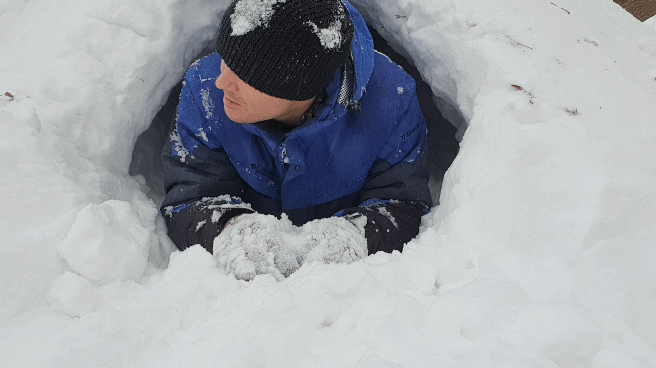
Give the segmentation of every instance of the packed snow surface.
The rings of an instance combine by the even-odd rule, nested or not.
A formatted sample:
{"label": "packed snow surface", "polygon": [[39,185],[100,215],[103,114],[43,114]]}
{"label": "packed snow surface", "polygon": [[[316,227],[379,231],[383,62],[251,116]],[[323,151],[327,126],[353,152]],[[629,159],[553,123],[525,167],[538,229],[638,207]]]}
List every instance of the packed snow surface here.
{"label": "packed snow surface", "polygon": [[656,367],[656,208],[656,34],[651,23],[642,24],[610,0],[588,1],[424,0],[356,1],[365,18],[400,52],[411,59],[442,102],[443,111],[456,125],[464,117],[461,151],[444,179],[440,205],[425,216],[419,236],[400,253],[378,254],[347,264],[306,263],[281,282],[266,274],[245,282],[221,271],[212,255],[196,245],[183,253],[173,250],[142,176],[128,176],[131,153],[138,134],[145,130],[189,65],[214,36],[227,1],[155,2],[116,0],[110,2],[5,0],[0,5],[0,61],[0,108],[1,197],[0,246],[0,355],[6,367],[581,367]]}

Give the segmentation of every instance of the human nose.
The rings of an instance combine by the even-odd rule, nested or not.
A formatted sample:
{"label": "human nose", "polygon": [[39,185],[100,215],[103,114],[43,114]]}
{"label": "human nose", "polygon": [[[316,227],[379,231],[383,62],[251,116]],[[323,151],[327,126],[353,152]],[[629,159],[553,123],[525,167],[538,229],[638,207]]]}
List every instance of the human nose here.
{"label": "human nose", "polygon": [[232,80],[233,74],[227,67],[222,60],[221,70],[221,74],[217,77],[215,84],[218,89],[225,90],[230,90],[234,89],[235,84]]}

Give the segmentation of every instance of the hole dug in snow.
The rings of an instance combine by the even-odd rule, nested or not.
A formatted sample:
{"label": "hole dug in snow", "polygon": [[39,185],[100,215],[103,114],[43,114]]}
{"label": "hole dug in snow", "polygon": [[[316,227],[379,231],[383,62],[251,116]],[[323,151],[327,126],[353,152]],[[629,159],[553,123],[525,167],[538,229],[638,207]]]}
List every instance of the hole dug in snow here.
{"label": "hole dug in snow", "polygon": [[[457,155],[459,148],[459,143],[456,137],[461,135],[458,131],[459,122],[465,119],[459,115],[459,109],[436,97],[433,93],[430,86],[424,81],[416,67],[407,59],[393,49],[383,37],[370,26],[369,30],[373,37],[375,49],[386,55],[414,78],[417,84],[417,92],[419,103],[427,123],[428,133],[428,168],[430,175],[430,180],[429,184],[434,204],[438,205],[442,181],[445,173]],[[451,122],[445,118],[436,101],[439,101],[439,105],[456,114],[458,121]]]}
{"label": "hole dug in snow", "polygon": [[[451,122],[445,118],[438,107],[437,101],[439,105],[450,110],[452,116],[454,111],[458,114],[459,109],[437,98],[433,93],[429,85],[423,81],[419,72],[408,60],[392,49],[385,39],[378,34],[374,29],[369,28],[374,40],[375,49],[386,55],[393,61],[399,65],[417,81],[417,92],[420,105],[427,122],[428,132],[428,169],[430,173],[430,180],[429,185],[435,206],[439,203],[439,197],[444,174],[455,158],[459,148],[457,122]],[[180,83],[173,88],[166,103],[154,118],[149,128],[139,136],[135,145],[129,172],[145,185],[147,194],[157,204],[161,203],[164,197],[162,169],[160,158],[160,153],[168,135],[170,125],[175,115],[182,85]],[[205,56],[213,51],[206,48],[195,60]],[[403,89],[399,89],[398,93],[404,93]],[[457,116],[460,120],[464,120],[461,116]]]}

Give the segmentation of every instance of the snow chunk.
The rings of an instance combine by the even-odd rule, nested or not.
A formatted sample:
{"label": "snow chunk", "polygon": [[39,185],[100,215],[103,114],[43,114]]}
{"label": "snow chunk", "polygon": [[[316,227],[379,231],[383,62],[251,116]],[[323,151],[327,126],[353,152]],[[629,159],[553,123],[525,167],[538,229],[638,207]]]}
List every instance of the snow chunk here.
{"label": "snow chunk", "polygon": [[157,210],[153,207],[148,209],[150,213],[143,215],[127,201],[110,200],[100,204],[90,204],[80,211],[66,237],[58,246],[58,252],[74,271],[91,280],[96,281],[102,284],[125,279],[139,280],[143,277],[147,264]]}
{"label": "snow chunk", "polygon": [[171,217],[173,214],[173,212],[174,206],[168,206],[164,208],[165,214],[167,217]]}
{"label": "snow chunk", "polygon": [[306,24],[312,26],[314,32],[319,39],[323,47],[329,49],[334,49],[340,46],[342,42],[342,38],[341,31],[342,24],[340,20],[336,20],[327,28],[320,28],[314,23],[309,20]]}
{"label": "snow chunk", "polygon": [[278,3],[284,3],[286,0],[241,0],[236,3],[234,12],[231,16],[231,21],[232,31],[231,36],[239,36],[244,35],[256,28],[263,25],[267,27],[270,19],[274,13],[273,6]]}
{"label": "snow chunk", "polygon": [[92,312],[96,304],[96,298],[92,286],[88,280],[76,274],[70,272],[66,272],[54,282],[46,298],[54,309],[61,311],[66,314],[73,317],[80,317]]}
{"label": "snow chunk", "polygon": [[400,86],[398,87],[397,88],[397,93],[400,95],[404,93],[404,87]]}

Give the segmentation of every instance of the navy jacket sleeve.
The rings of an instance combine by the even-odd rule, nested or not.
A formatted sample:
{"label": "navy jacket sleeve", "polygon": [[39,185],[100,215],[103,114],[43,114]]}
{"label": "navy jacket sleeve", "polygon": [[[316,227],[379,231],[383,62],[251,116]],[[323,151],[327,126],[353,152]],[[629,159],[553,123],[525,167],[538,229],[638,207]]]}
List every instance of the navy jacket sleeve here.
{"label": "navy jacket sleeve", "polygon": [[389,150],[372,167],[359,196],[359,206],[345,209],[337,214],[357,224],[363,215],[367,220],[364,229],[370,255],[379,251],[391,252],[395,250],[402,251],[404,245],[418,234],[422,216],[427,213],[433,203],[428,186],[429,176],[427,170],[426,123],[419,106],[416,94],[413,94],[406,109],[397,122],[395,131],[390,135]]}
{"label": "navy jacket sleeve", "polygon": [[201,106],[192,93],[192,84],[196,78],[187,76],[181,95],[175,120],[172,124],[170,134],[162,152],[166,196],[161,206],[161,212],[166,220],[169,236],[180,250],[199,243],[211,253],[213,240],[229,219],[240,214],[253,212],[248,205],[241,202],[239,196],[243,191],[244,183],[230,162],[224,150],[220,147],[211,149],[200,140],[206,139],[202,129],[205,124],[206,115]]}

